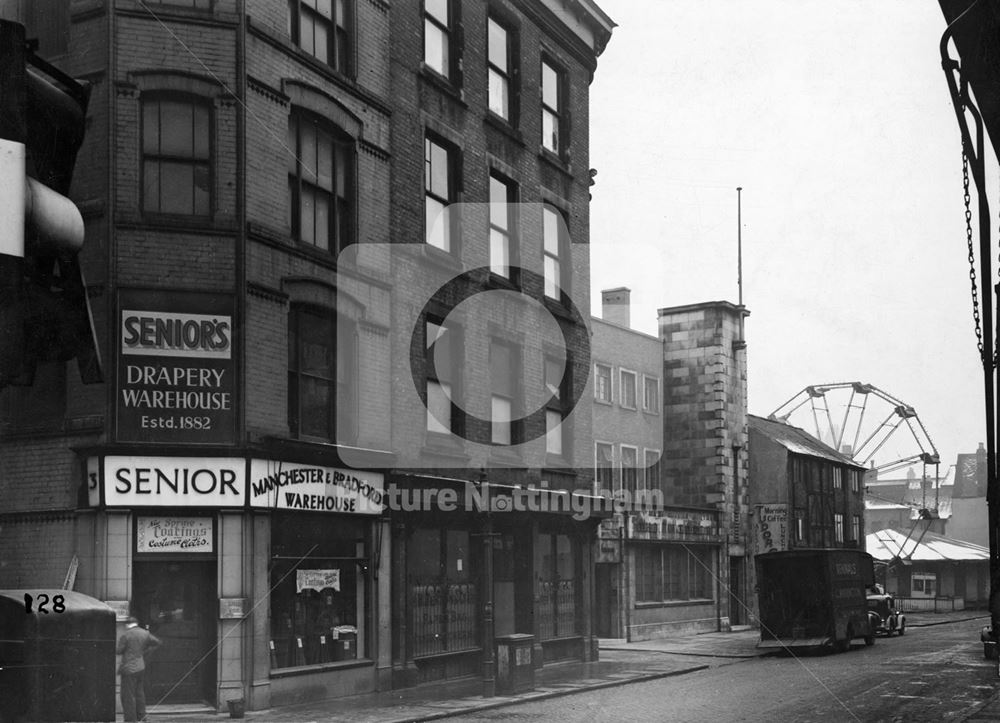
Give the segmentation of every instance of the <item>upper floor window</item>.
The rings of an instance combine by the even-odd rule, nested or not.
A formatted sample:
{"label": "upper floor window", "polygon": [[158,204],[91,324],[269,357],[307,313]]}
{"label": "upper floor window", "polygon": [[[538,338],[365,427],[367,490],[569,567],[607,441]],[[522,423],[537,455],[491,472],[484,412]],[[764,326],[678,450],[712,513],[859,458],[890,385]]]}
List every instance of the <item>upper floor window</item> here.
{"label": "upper floor window", "polygon": [[509,30],[492,18],[488,18],[488,51],[487,55],[488,73],[488,109],[505,120],[511,120],[512,114],[511,90],[512,82],[512,53],[511,34]]}
{"label": "upper floor window", "polygon": [[341,442],[352,442],[356,436],[353,391],[358,387],[354,329],[352,321],[334,313],[307,306],[292,306],[289,317],[289,424],[292,435],[298,437],[310,437]]}
{"label": "upper floor window", "polygon": [[644,453],[645,481],[645,486],[647,490],[652,490],[659,489],[661,476],[660,457],[660,451],[647,449]]}
{"label": "upper floor window", "polygon": [[851,534],[851,540],[859,544],[861,540],[861,519],[859,515],[852,515]]}
{"label": "upper floor window", "polygon": [[289,160],[289,222],[294,238],[324,250],[338,252],[353,241],[354,160],[352,139],[313,116],[295,112],[290,118],[288,134]]}
{"label": "upper floor window", "polygon": [[142,146],[143,210],[147,212],[207,216],[211,213],[211,112],[208,103],[186,98],[153,96],[142,100]]}
{"label": "upper floor window", "polygon": [[425,239],[428,244],[449,252],[452,250],[452,229],[445,208],[456,200],[456,187],[454,169],[456,151],[433,139],[425,138]]}
{"label": "upper floor window", "polygon": [[613,488],[614,482],[613,453],[613,445],[610,444],[597,442],[595,445],[595,480],[597,484],[597,493],[601,494],[606,491],[610,493]]}
{"label": "upper floor window", "polygon": [[620,383],[621,395],[620,402],[622,406],[631,409],[636,409],[637,383],[636,373],[630,371],[620,370]]}
{"label": "upper floor window", "polygon": [[847,470],[843,468],[833,470],[833,489],[843,489],[844,486],[843,481],[847,474]]}
{"label": "upper floor window", "polygon": [[517,387],[517,352],[514,346],[494,339],[489,345],[489,357],[491,388],[491,417],[492,423],[491,442],[496,445],[511,445],[519,442],[519,433],[513,420],[517,409],[515,399]]}
{"label": "upper floor window", "polygon": [[655,414],[659,414],[659,407],[660,403],[659,396],[659,379],[652,377],[644,376],[644,384],[643,407],[644,411]]}
{"label": "upper floor window", "polygon": [[289,18],[289,31],[292,42],[299,46],[302,50],[341,73],[348,73],[349,43],[347,0],[288,0]]}
{"label": "upper floor window", "polygon": [[541,68],[542,112],[541,110],[542,147],[554,153],[561,154],[565,147],[563,128],[565,120],[564,72],[543,59]]}
{"label": "upper floor window", "polygon": [[834,513],[834,531],[835,541],[842,544],[845,540],[844,515],[840,513]]}
{"label": "upper floor window", "polygon": [[601,364],[595,364],[595,378],[594,389],[595,399],[603,402],[612,403],[612,374],[610,366]]}
{"label": "upper floor window", "polygon": [[516,198],[516,191],[513,184],[491,173],[490,180],[490,206],[489,217],[490,221],[489,244],[490,268],[493,273],[506,278],[511,278],[511,256],[515,251],[512,242],[514,220],[512,212]]}
{"label": "upper floor window", "polygon": [[427,431],[447,434],[461,431],[461,406],[453,403],[459,392],[459,380],[455,355],[459,345],[456,340],[457,330],[453,327],[432,319],[427,319],[425,323],[425,356],[427,407]]}
{"label": "upper floor window", "polygon": [[453,4],[456,0],[424,0],[424,62],[426,66],[443,76],[453,80],[454,46],[454,29]]}
{"label": "upper floor window", "polygon": [[545,392],[547,396],[546,413],[546,452],[555,455],[563,455],[565,442],[564,425],[567,397],[564,373],[566,366],[563,360],[552,357],[545,357],[544,362]]}
{"label": "upper floor window", "polygon": [[565,224],[559,212],[550,206],[543,206],[543,260],[544,290],[545,296],[560,301],[562,290],[564,286],[562,257],[564,248],[564,232]]}
{"label": "upper floor window", "polygon": [[638,466],[638,452],[637,448],[624,445],[621,445],[620,449],[621,455],[622,490],[634,495],[637,490],[637,486],[638,476],[637,472]]}

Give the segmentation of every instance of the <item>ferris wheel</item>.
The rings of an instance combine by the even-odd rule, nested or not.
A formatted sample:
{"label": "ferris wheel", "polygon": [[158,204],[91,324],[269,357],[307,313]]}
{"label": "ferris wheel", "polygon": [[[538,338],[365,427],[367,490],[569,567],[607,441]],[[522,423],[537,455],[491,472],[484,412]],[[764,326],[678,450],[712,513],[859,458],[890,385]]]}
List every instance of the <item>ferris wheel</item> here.
{"label": "ferris wheel", "polygon": [[768,416],[773,420],[787,423],[801,428],[852,459],[858,464],[884,474],[916,464],[939,465],[940,459],[937,450],[913,407],[870,384],[858,382],[843,382],[808,386]]}

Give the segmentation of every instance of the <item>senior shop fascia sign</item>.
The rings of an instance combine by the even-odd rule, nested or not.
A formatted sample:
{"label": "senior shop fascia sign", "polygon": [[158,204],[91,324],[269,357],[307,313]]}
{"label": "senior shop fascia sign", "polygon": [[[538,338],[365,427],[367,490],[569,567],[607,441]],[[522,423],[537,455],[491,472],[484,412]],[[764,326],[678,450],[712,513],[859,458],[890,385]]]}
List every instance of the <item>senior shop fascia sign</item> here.
{"label": "senior shop fascia sign", "polygon": [[243,507],[246,483],[245,458],[207,457],[106,456],[103,467],[103,483],[105,504],[110,507],[200,507],[204,508]]}
{"label": "senior shop fascia sign", "polygon": [[249,486],[250,506],[260,508],[375,515],[382,513],[384,497],[384,475],[380,473],[257,459],[252,459],[250,467],[250,481]]}
{"label": "senior shop fascia sign", "polygon": [[233,350],[232,299],[225,295],[190,292],[122,290],[119,295],[120,320],[116,431],[118,441],[173,443],[225,443],[235,441],[235,357]]}

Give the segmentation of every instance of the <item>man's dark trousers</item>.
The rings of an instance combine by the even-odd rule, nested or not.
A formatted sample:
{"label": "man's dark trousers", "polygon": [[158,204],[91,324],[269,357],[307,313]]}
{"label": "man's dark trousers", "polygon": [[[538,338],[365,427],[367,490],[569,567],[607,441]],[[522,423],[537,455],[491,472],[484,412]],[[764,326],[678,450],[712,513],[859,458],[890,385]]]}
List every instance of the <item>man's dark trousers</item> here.
{"label": "man's dark trousers", "polygon": [[125,721],[140,721],[146,719],[146,709],[144,685],[144,670],[136,673],[121,673],[121,700],[123,708]]}

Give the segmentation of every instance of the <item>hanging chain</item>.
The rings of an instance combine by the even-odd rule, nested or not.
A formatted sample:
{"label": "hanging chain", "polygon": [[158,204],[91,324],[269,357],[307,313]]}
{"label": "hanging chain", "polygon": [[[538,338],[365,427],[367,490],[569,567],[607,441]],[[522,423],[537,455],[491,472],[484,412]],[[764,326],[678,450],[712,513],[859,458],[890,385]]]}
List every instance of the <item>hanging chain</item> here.
{"label": "hanging chain", "polygon": [[[965,151],[965,145],[963,141],[963,180],[967,246],[968,250],[968,259],[970,266],[969,274],[973,307],[973,315],[978,348],[981,360],[986,364],[986,354],[984,348],[976,270],[975,265],[975,257],[971,217],[971,198],[969,189],[968,157]],[[994,348],[991,361],[993,370],[998,367],[998,351]],[[1000,267],[1000,259],[998,259],[998,267]],[[1000,338],[996,342],[1000,346]]]}
{"label": "hanging chain", "polygon": [[962,155],[963,165],[963,181],[967,247],[968,251],[968,259],[970,267],[969,273],[975,330],[977,345],[981,360],[985,365],[986,359],[984,349],[976,271],[975,266],[975,255],[972,226],[971,198],[969,190],[970,183],[969,179],[968,158],[964,140],[963,143]]}

